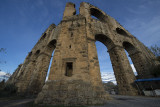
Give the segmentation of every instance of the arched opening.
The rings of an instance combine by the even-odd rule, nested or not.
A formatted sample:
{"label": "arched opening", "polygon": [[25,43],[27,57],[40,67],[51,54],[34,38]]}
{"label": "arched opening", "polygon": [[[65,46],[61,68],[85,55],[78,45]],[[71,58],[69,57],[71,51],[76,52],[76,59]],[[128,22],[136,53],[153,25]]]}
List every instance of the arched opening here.
{"label": "arched opening", "polygon": [[53,40],[49,42],[47,46],[49,48],[47,49],[53,51],[53,50],[56,46],[56,40]]}
{"label": "arched opening", "polygon": [[45,81],[47,81],[49,76],[51,66],[54,54],[54,49],[50,60],[50,61],[47,73]]}
{"label": "arched opening", "polygon": [[129,36],[124,30],[120,28],[116,28],[116,32],[119,34],[123,35],[124,36]]}
{"label": "arched opening", "polygon": [[123,42],[123,46],[125,50],[130,54],[128,55],[134,54],[136,51],[136,49],[131,43],[127,42]]}
{"label": "arched opening", "polygon": [[47,82],[50,71],[51,66],[54,54],[54,51],[56,47],[56,40],[53,40],[49,42],[47,46],[47,49],[46,50],[49,55],[51,55],[51,58],[49,64],[47,73],[46,77],[45,81],[46,80]]}
{"label": "arched opening", "polygon": [[131,43],[127,42],[123,42],[123,46],[125,50],[126,54],[128,57],[128,59],[130,63],[132,69],[136,77],[137,77],[137,71],[134,64],[134,60],[136,60],[131,56],[136,53],[137,50],[136,49]]}
{"label": "arched opening", "polygon": [[95,42],[97,50],[98,57],[100,69],[102,82],[105,90],[106,91],[111,94],[115,94],[118,93],[117,86],[117,84],[114,73],[111,62],[109,54],[108,51],[107,53],[109,47],[110,49],[113,44],[112,43],[112,42],[107,36],[103,35],[95,35],[95,38],[96,42]]}
{"label": "arched opening", "polygon": [[27,59],[29,59],[32,55],[32,51],[28,53]]}
{"label": "arched opening", "polygon": [[46,37],[46,33],[44,33],[40,39],[41,40],[45,38]]}
{"label": "arched opening", "polygon": [[106,36],[102,34],[98,34],[96,35],[95,36],[95,40],[98,41],[102,42],[107,48],[108,49],[112,48],[114,45],[111,39],[110,39]]}
{"label": "arched opening", "polygon": [[91,17],[95,19],[99,19],[100,21],[105,22],[107,20],[105,19],[106,17],[102,12],[97,9],[93,8],[91,8],[90,11]]}
{"label": "arched opening", "polygon": [[39,55],[40,51],[41,50],[37,50],[35,53],[36,56]]}

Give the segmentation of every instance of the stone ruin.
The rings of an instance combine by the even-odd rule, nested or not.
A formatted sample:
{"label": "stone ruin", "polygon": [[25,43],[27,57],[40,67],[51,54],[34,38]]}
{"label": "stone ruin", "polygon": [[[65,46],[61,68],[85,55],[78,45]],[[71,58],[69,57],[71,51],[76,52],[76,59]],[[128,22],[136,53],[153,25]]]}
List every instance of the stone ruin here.
{"label": "stone ruin", "polygon": [[[38,95],[34,103],[41,104],[60,104],[69,105],[73,104],[75,105],[98,104],[103,104],[106,99],[106,95],[102,83],[100,71],[99,64],[95,42],[99,41],[105,45],[108,50],[113,68],[115,76],[117,81],[119,94],[124,95],[138,95],[138,92],[134,85],[134,82],[136,78],[133,72],[126,54],[125,49],[128,53],[136,69],[139,78],[145,78],[149,77],[149,67],[159,64],[155,59],[155,57],[146,46],[145,46],[137,39],[121,26],[116,20],[105,13],[103,11],[92,5],[84,2],[80,3],[80,11],[77,16],[76,13],[75,4],[71,3],[67,3],[65,9],[63,16],[63,20],[57,25],[51,24],[48,29],[44,32],[39,40],[25,59],[24,63],[19,66],[10,78],[7,83],[11,83],[15,84],[18,88],[18,93],[28,94],[33,95]],[[54,50],[54,55],[49,74],[48,82],[45,82],[46,77],[52,55]],[[98,18],[96,19],[92,18],[91,16]]]}

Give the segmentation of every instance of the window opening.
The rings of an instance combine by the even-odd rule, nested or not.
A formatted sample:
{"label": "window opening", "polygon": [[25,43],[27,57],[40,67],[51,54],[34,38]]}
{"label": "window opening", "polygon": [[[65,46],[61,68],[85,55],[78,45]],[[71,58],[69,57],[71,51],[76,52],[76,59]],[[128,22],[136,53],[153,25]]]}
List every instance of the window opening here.
{"label": "window opening", "polygon": [[65,76],[71,77],[72,76],[73,68],[73,63],[71,62],[67,62],[66,65],[66,71]]}
{"label": "window opening", "polygon": [[106,19],[104,18],[106,18],[104,14],[100,11],[94,8],[91,8],[90,11],[91,17],[95,19],[97,19],[103,22],[105,22]]}
{"label": "window opening", "polygon": [[71,37],[73,37],[73,33],[71,33]]}
{"label": "window opening", "polygon": [[40,52],[40,50],[37,50],[35,54],[36,55],[38,55]]}

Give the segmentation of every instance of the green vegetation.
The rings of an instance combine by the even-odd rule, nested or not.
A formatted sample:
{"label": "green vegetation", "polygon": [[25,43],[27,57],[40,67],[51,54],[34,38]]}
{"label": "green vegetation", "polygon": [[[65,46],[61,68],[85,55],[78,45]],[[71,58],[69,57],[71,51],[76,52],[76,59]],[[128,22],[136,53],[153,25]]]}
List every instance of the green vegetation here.
{"label": "green vegetation", "polygon": [[158,65],[156,66],[151,68],[150,73],[151,71],[151,75],[153,75],[155,77],[160,77],[160,65]]}

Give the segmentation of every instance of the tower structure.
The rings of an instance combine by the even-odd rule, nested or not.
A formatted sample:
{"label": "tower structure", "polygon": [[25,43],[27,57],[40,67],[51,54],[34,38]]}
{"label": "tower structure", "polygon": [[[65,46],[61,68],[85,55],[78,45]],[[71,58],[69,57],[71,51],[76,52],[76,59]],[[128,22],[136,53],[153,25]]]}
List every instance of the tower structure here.
{"label": "tower structure", "polygon": [[[96,7],[88,3],[82,2],[80,6],[80,14],[76,16],[76,11],[74,3],[67,3],[65,9],[61,23],[57,27],[53,24],[45,31],[39,40],[30,53],[29,53],[24,62],[16,71],[9,80],[8,83],[14,83],[18,88],[18,93],[26,93],[35,94],[39,93],[34,103],[53,104],[64,104],[68,105],[73,104],[103,104],[106,98],[104,89],[102,83],[100,72],[99,64],[95,42],[98,41],[102,42],[108,50],[118,86],[119,94],[126,95],[137,95],[138,93],[137,89],[134,86],[135,76],[133,72],[127,57],[125,50],[128,52],[130,56],[138,74],[139,78],[145,78],[149,77],[149,68],[158,64],[160,64],[155,60],[155,56],[138,40],[126,30],[114,19]],[[53,59],[50,70],[49,77],[47,83],[45,80],[49,65],[51,57],[53,50],[54,52]],[[97,19],[92,18],[91,16],[95,16]]]}

